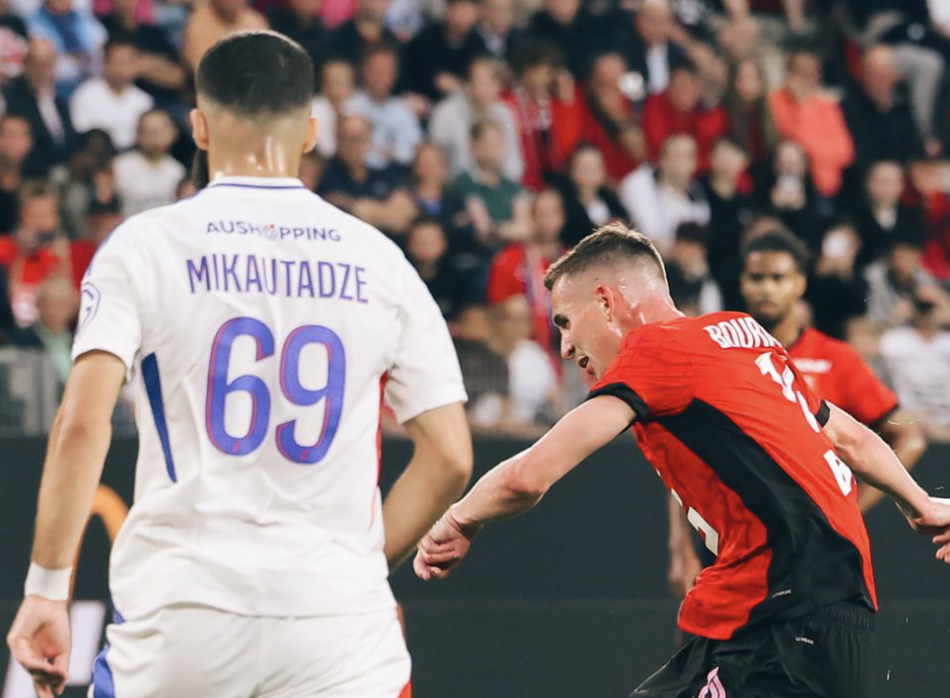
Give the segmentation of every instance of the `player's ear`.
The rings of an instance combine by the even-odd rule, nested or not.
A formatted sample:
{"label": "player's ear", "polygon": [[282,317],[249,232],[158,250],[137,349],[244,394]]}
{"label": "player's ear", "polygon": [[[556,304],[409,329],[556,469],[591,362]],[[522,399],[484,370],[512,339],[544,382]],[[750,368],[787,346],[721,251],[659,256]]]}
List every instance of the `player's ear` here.
{"label": "player's ear", "polygon": [[803,297],[805,293],[807,285],[807,277],[803,274],[795,274],[795,295],[798,297]]}
{"label": "player's ear", "polygon": [[193,139],[197,147],[202,150],[208,150],[209,140],[207,116],[203,112],[198,109],[191,109],[189,117],[192,127],[192,131]]}
{"label": "player's ear", "polygon": [[615,311],[614,303],[615,299],[610,289],[603,285],[598,285],[595,290],[595,297],[598,307],[608,321],[612,319]]}
{"label": "player's ear", "polygon": [[307,137],[303,149],[303,153],[307,153],[312,152],[316,145],[319,122],[317,118],[311,116],[308,120]]}

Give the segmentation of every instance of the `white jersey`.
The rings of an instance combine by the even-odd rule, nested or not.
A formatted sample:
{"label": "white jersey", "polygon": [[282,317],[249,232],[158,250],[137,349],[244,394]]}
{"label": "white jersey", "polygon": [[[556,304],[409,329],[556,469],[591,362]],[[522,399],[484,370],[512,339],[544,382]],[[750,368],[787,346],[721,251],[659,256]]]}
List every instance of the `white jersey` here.
{"label": "white jersey", "polygon": [[83,282],[81,316],[72,356],[99,349],[119,356],[134,377],[139,445],[134,504],[111,554],[110,584],[117,612],[131,619],[172,603],[200,604],[244,615],[301,616],[371,612],[391,607],[379,490],[378,430],[382,388],[400,423],[428,410],[466,399],[460,369],[447,328],[431,295],[397,246],[372,227],[330,205],[294,179],[226,177],[188,200],[131,217],[99,249]]}

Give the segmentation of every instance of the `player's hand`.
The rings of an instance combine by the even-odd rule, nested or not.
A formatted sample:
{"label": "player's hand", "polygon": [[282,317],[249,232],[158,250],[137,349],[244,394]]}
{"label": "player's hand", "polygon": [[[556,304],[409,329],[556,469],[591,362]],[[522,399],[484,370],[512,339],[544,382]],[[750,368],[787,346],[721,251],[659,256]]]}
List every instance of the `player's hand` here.
{"label": "player's hand", "polygon": [[416,575],[425,581],[436,579],[445,579],[467,554],[473,539],[479,529],[479,526],[461,526],[449,509],[420,541],[413,565]]}
{"label": "player's hand", "polygon": [[923,512],[905,512],[908,522],[915,531],[922,534],[931,536],[934,544],[941,546],[936,553],[936,558],[950,564],[950,499],[930,497],[928,506]]}
{"label": "player's hand", "polygon": [[695,584],[696,580],[703,568],[702,563],[691,544],[686,544],[681,550],[671,551],[668,578],[671,592],[677,599],[683,599]]}
{"label": "player's hand", "polygon": [[23,601],[7,637],[7,643],[12,655],[32,676],[37,693],[40,698],[51,698],[62,693],[66,685],[70,644],[70,631],[67,605],[66,601],[54,601],[38,596],[28,596]]}

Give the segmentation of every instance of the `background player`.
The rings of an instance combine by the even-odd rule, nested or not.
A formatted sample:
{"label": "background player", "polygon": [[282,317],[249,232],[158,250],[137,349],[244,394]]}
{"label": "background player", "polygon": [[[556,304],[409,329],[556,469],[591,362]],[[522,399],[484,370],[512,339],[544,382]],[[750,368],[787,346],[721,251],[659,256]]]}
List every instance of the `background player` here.
{"label": "background player", "polygon": [[867,697],[875,593],[867,537],[847,463],[865,479],[893,497],[915,530],[935,536],[939,558],[950,563],[950,501],[931,498],[917,485],[884,442],[842,410],[817,399],[778,342],[745,313],[716,313],[688,320],[673,306],[659,254],[645,236],[609,225],[583,241],[550,268],[545,282],[552,291],[553,320],[562,329],[562,352],[598,380],[589,398],[530,448],[494,468],[432,528],[420,544],[414,567],[422,579],[444,578],[467,553],[473,536],[484,522],[514,515],[536,505],[547,490],[582,460],[632,424],[641,449],[719,558],[703,573],[680,607],[680,628],[696,635],[667,665],[638,688],[633,695],[675,698],[702,695]]}
{"label": "background player", "polygon": [[[855,349],[810,327],[803,328],[796,307],[806,291],[808,251],[798,239],[785,231],[775,231],[753,238],[742,250],[743,270],[740,278],[742,295],[749,313],[783,345],[814,392],[880,434],[907,469],[912,468],[926,449],[926,440],[922,430],[898,405],[898,398],[876,375]],[[670,498],[670,539],[671,563],[668,575],[673,593],[681,598],[691,588],[703,565],[693,546],[684,510]],[[884,495],[875,488],[863,485],[858,488],[858,505],[864,513]]]}
{"label": "background player", "polygon": [[[66,605],[70,572],[109,444],[112,409],[128,372],[135,371],[139,446],[134,505],[112,551],[110,581],[117,621],[106,630],[109,645],[97,661],[92,696],[312,696],[398,698],[409,680],[410,666],[387,576],[464,487],[471,470],[471,441],[461,403],[465,397],[457,359],[440,311],[400,250],[378,231],[322,201],[295,178],[302,154],[315,145],[316,123],[309,118],[314,66],[300,46],[268,31],[227,38],[205,54],[197,73],[198,108],[192,115],[195,142],[207,152],[211,185],[191,199],[133,217],[119,227],[97,255],[83,285],[84,306],[73,352],[75,362],[50,439],[41,487],[32,561],[24,601],[7,639],[15,658],[31,672],[41,696],[63,689],[70,645]],[[383,506],[379,499],[378,427],[383,375],[389,402],[415,443],[415,455]]]}

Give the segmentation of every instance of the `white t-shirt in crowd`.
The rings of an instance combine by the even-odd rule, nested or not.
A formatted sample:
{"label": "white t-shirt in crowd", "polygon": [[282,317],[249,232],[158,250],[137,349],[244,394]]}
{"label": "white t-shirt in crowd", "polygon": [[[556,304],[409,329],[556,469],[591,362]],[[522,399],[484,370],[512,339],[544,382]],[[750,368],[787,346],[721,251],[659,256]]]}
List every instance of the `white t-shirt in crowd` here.
{"label": "white t-shirt in crowd", "polygon": [[127,217],[157,207],[175,202],[177,185],[186,175],[186,168],[171,156],[167,155],[156,161],[150,160],[139,151],[133,150],[117,156],[112,164],[116,182],[116,189],[122,205],[122,213]]}
{"label": "white t-shirt in crowd", "polygon": [[130,148],[135,144],[138,121],[142,114],[150,110],[154,104],[152,97],[136,86],[130,84],[118,94],[114,93],[103,78],[95,77],[87,80],[78,87],[70,99],[70,114],[75,130],[80,133],[95,128],[100,128],[109,134],[115,147],[119,150]]}
{"label": "white t-shirt in crowd", "polygon": [[888,331],[882,336],[880,350],[902,407],[925,416],[927,422],[939,426],[950,426],[950,332],[942,331],[928,341],[918,331],[910,327],[898,327]]}
{"label": "white t-shirt in crowd", "polygon": [[110,586],[117,611],[130,620],[172,604],[196,604],[244,615],[293,617],[371,612],[393,608],[384,545],[377,439],[384,375],[386,396],[399,422],[466,398],[458,361],[445,323],[434,300],[399,248],[374,228],[325,202],[296,179],[222,177],[192,198],[134,216],[118,227],[95,256],[82,285],[82,308],[73,353],[74,359],[91,350],[111,352],[134,374],[139,445],[134,504],[111,552]]}

